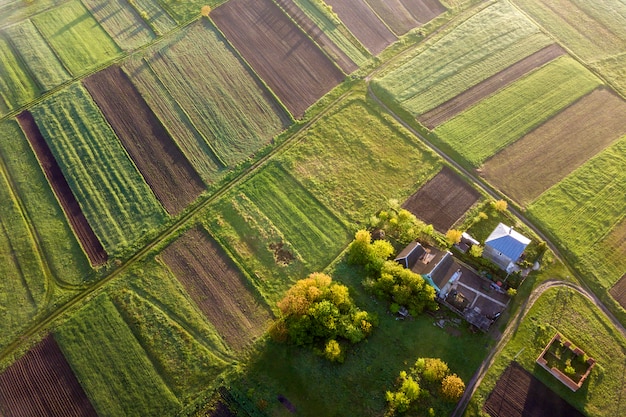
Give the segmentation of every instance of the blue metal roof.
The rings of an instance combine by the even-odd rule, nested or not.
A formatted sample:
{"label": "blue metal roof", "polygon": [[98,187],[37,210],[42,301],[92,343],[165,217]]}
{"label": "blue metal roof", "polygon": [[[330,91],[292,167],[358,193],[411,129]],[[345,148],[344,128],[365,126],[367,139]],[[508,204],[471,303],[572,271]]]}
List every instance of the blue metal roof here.
{"label": "blue metal roof", "polygon": [[493,248],[509,258],[513,261],[516,261],[521,255],[530,242],[530,240],[516,231],[511,227],[507,226],[500,222],[498,225],[486,240],[485,245]]}

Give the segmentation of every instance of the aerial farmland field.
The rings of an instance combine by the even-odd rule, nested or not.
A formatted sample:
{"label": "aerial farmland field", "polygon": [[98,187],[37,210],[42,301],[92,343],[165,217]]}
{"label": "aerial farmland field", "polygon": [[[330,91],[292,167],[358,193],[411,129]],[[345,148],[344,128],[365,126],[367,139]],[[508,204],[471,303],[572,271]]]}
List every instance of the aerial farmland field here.
{"label": "aerial farmland field", "polygon": [[436,17],[447,10],[438,0],[394,0],[390,1],[374,0],[364,0],[376,13],[392,30],[398,36],[402,35],[414,28],[420,26]]}
{"label": "aerial farmland field", "polygon": [[274,92],[295,118],[302,117],[306,109],[343,80],[344,76],[341,71],[271,0],[231,0],[211,12],[211,17],[218,27],[252,67]]}
{"label": "aerial farmland field", "polygon": [[5,36],[0,35],[0,115],[4,115],[34,99],[40,92],[35,80],[33,80],[27,69],[19,57],[14,51]]}
{"label": "aerial farmland field", "polygon": [[133,164],[113,131],[87,93],[80,85],[75,84],[69,88],[49,98],[33,108],[32,113],[42,134],[51,150],[76,198],[81,206],[82,211],[108,254],[112,254],[138,239],[151,229],[158,226],[165,217],[165,212]]}

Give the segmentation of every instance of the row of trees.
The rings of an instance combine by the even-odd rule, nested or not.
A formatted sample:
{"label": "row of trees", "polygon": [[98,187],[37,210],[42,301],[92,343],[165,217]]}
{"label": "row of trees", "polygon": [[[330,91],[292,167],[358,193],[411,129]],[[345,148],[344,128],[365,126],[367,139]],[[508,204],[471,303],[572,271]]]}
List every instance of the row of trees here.
{"label": "row of trees", "polygon": [[388,407],[386,416],[391,416],[408,411],[415,404],[419,404],[421,408],[428,409],[430,415],[435,415],[435,409],[440,400],[451,402],[457,402],[464,393],[465,385],[461,378],[451,372],[447,364],[439,358],[419,358],[413,367],[406,371],[401,371],[396,383],[397,390],[385,392]]}

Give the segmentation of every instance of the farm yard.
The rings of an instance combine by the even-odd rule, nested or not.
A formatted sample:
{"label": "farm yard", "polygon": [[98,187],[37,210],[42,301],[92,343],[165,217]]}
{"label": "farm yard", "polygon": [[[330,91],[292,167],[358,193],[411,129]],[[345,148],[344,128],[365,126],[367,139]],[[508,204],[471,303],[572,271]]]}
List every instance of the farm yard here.
{"label": "farm yard", "polygon": [[218,27],[252,67],[261,78],[271,89],[296,119],[302,117],[306,109],[343,80],[344,75],[305,34],[271,0],[231,0],[212,11],[211,17]]}
{"label": "farm yard", "polygon": [[239,351],[264,332],[271,316],[267,308],[249,288],[245,278],[228,256],[206,232],[200,229],[193,229],[188,231],[161,254],[163,260],[181,282],[187,291],[227,343],[234,349]]}
{"label": "farm yard", "polygon": [[395,101],[415,117],[427,112],[451,99],[466,90],[524,58],[551,44],[551,40],[522,14],[507,2],[497,2],[470,17],[450,31],[427,42],[423,47],[417,48],[400,64],[386,71],[376,78],[372,86],[381,96]]}
{"label": "farm yard", "polygon": [[49,335],[0,375],[0,410],[3,416],[9,417],[50,416],[58,415],[71,416],[97,417],[98,415],[86,395],[52,335]]}
{"label": "farm yard", "polygon": [[80,206],[83,213],[107,253],[112,256],[124,246],[136,241],[149,230],[162,223],[165,216],[164,210],[129,158],[115,134],[87,93],[80,85],[75,85],[43,101],[30,110],[42,134]]}
{"label": "farm yard", "polygon": [[130,81],[118,66],[111,66],[85,79],[83,83],[115,132],[145,180],[168,213],[176,215],[197,198],[205,187],[201,179]]}
{"label": "farm yard", "polygon": [[[502,151],[486,162],[483,167],[483,174],[487,180],[495,185],[520,204],[527,205],[578,167],[626,133],[626,102],[609,90],[600,88],[595,90],[555,116]],[[594,175],[602,176],[601,172],[594,172]]]}
{"label": "farm yard", "polygon": [[484,161],[520,138],[598,86],[600,81],[570,57],[562,57],[521,78],[506,88],[481,101],[466,111],[438,127],[434,131],[440,141],[456,152],[473,166],[480,166]]}
{"label": "farm yard", "polygon": [[375,56],[377,55],[388,46],[398,39],[395,36],[372,10],[364,0],[328,0],[326,2],[339,17],[343,21],[346,26],[369,52]]}
{"label": "farm yard", "polygon": [[435,229],[443,233],[450,229],[481,197],[480,193],[474,189],[449,168],[444,167],[441,171],[409,197],[401,206],[405,208],[427,224],[432,224]]}

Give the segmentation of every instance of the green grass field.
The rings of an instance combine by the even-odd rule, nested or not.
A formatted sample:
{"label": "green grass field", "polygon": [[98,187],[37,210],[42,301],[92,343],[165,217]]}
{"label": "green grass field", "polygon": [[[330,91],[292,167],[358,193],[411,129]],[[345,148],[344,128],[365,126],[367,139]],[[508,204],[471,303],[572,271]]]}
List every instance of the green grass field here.
{"label": "green grass field", "polygon": [[[622,400],[626,392],[626,387],[623,383],[626,359],[626,341],[601,312],[588,299],[570,289],[558,288],[548,290],[537,301],[503,350],[489,370],[471,401],[465,416],[470,417],[481,415],[479,411],[502,372],[514,358],[527,370],[532,373],[560,396],[590,417],[609,417],[623,415],[626,411],[626,406]],[[545,370],[536,365],[535,361],[549,340],[558,331],[598,362],[582,387],[575,394]]]}
{"label": "green grass field", "polygon": [[120,55],[121,51],[112,39],[103,29],[79,0],[72,0],[46,12],[33,17],[32,21],[62,61],[66,68],[75,76],[86,73]]}
{"label": "green grass field", "polygon": [[[54,194],[47,181],[22,131],[14,120],[0,121],[0,151],[9,176],[14,187],[13,193],[21,200],[34,229],[37,233],[48,264],[55,279],[71,284],[80,284],[89,279],[92,271],[87,258],[75,237]],[[34,257],[28,262],[36,262]]]}
{"label": "green grass field", "polygon": [[133,50],[150,42],[155,38],[155,34],[145,21],[144,21],[133,7],[129,7],[129,3],[125,0],[84,0],[84,4],[88,9],[92,15],[115,42],[120,47],[125,50]]}
{"label": "green grass field", "polygon": [[12,43],[29,69],[41,90],[46,91],[55,87],[70,79],[70,75],[63,66],[54,53],[30,20],[25,20],[4,30],[9,37]]}
{"label": "green grass field", "polygon": [[576,61],[568,57],[562,57],[527,75],[503,90],[484,100],[434,130],[440,140],[457,152],[473,166],[480,166],[486,159],[495,154],[547,120],[562,109],[600,85],[600,81]]}
{"label": "green grass field", "polygon": [[252,202],[281,232],[287,240],[302,257],[305,263],[313,270],[318,270],[324,267],[337,256],[342,249],[347,245],[352,237],[342,222],[295,180],[292,176],[277,165],[269,165],[251,179],[242,185],[240,189]]}
{"label": "green grass field", "polygon": [[0,3],[0,27],[8,26],[29,18],[34,15],[62,3],[67,0],[41,0],[30,2],[25,2],[21,0],[6,0]]}
{"label": "green grass field", "polygon": [[162,35],[170,31],[175,28],[177,24],[164,9],[160,6],[158,2],[154,0],[128,0],[128,4],[132,6],[143,20],[150,26],[156,35]]}
{"label": "green grass field", "polygon": [[326,10],[321,9],[320,0],[293,0],[298,6],[350,59],[360,67],[370,58],[370,54],[352,34],[338,18],[331,17]]}
{"label": "green grass field", "polygon": [[125,151],[123,147],[86,91],[79,84],[75,84],[32,108],[33,116],[59,164],[87,219],[110,257],[115,257],[115,253],[123,247],[133,243],[161,224],[165,218],[165,212]]}
{"label": "green grass field", "polygon": [[104,294],[93,300],[55,331],[55,338],[94,407],[99,415],[124,416],[171,415],[180,408],[180,403],[167,385],[156,366],[150,359],[112,301]]}
{"label": "green grass field", "polygon": [[[342,262],[330,271],[335,281],[347,285],[358,307],[378,315],[379,324],[365,342],[350,346],[343,364],[331,363],[315,354],[310,350],[268,342],[260,346],[257,353],[252,356],[235,386],[249,395],[254,404],[267,404],[266,414],[274,416],[286,416],[293,415],[281,404],[275,400],[277,392],[286,397],[296,408],[299,415],[308,417],[383,416],[386,407],[385,390],[393,390],[399,372],[412,366],[419,357],[440,357],[467,383],[484,357],[491,342],[485,335],[469,332],[466,324],[442,329],[434,325],[436,319],[425,314],[412,320],[400,321],[387,312],[387,306],[370,297],[362,288],[363,271],[349,266]],[[440,403],[436,415],[450,415],[455,404]]]}
{"label": "green grass field", "polygon": [[498,2],[467,19],[452,30],[429,44],[426,48],[419,48],[400,65],[376,79],[373,86],[385,95],[390,96],[414,116],[421,114],[432,109],[523,58],[550,44],[551,40],[540,32],[538,28],[507,2]]}
{"label": "green grass field", "polygon": [[173,17],[178,24],[186,23],[194,18],[199,17],[202,6],[209,6],[213,9],[227,0],[191,0],[187,1],[171,0],[151,0],[157,3],[172,17]]}
{"label": "green grass field", "polygon": [[396,198],[402,201],[440,170],[439,159],[392,119],[379,111],[374,103],[363,97],[363,92],[358,92],[342,102],[304,133],[304,139],[279,158],[284,167],[325,205],[344,219],[354,224],[365,221],[379,210],[386,207],[389,199]]}
{"label": "green grass field", "polygon": [[[194,24],[172,42],[151,53],[145,58],[148,68],[143,64],[138,72],[129,67],[127,71],[132,81],[144,92],[149,103],[154,103],[155,111],[192,161],[207,178],[215,177],[215,167],[232,167],[245,160],[266,144],[289,123],[288,117],[266,90],[242,63],[211,23],[205,20]],[[190,129],[199,133],[195,135],[189,133]],[[159,82],[154,84],[155,77]]]}
{"label": "green grass field", "polygon": [[605,244],[605,240],[624,217],[626,210],[626,201],[624,197],[624,184],[626,184],[626,136],[618,141],[547,191],[528,207],[528,214],[547,230],[571,257],[576,267],[585,272],[590,273],[607,289],[622,276],[626,264],[622,253],[609,250]]}
{"label": "green grass field", "polygon": [[36,83],[31,77],[27,69],[22,62],[17,54],[13,50],[5,37],[0,35],[0,116],[2,116],[34,99],[40,93]]}

